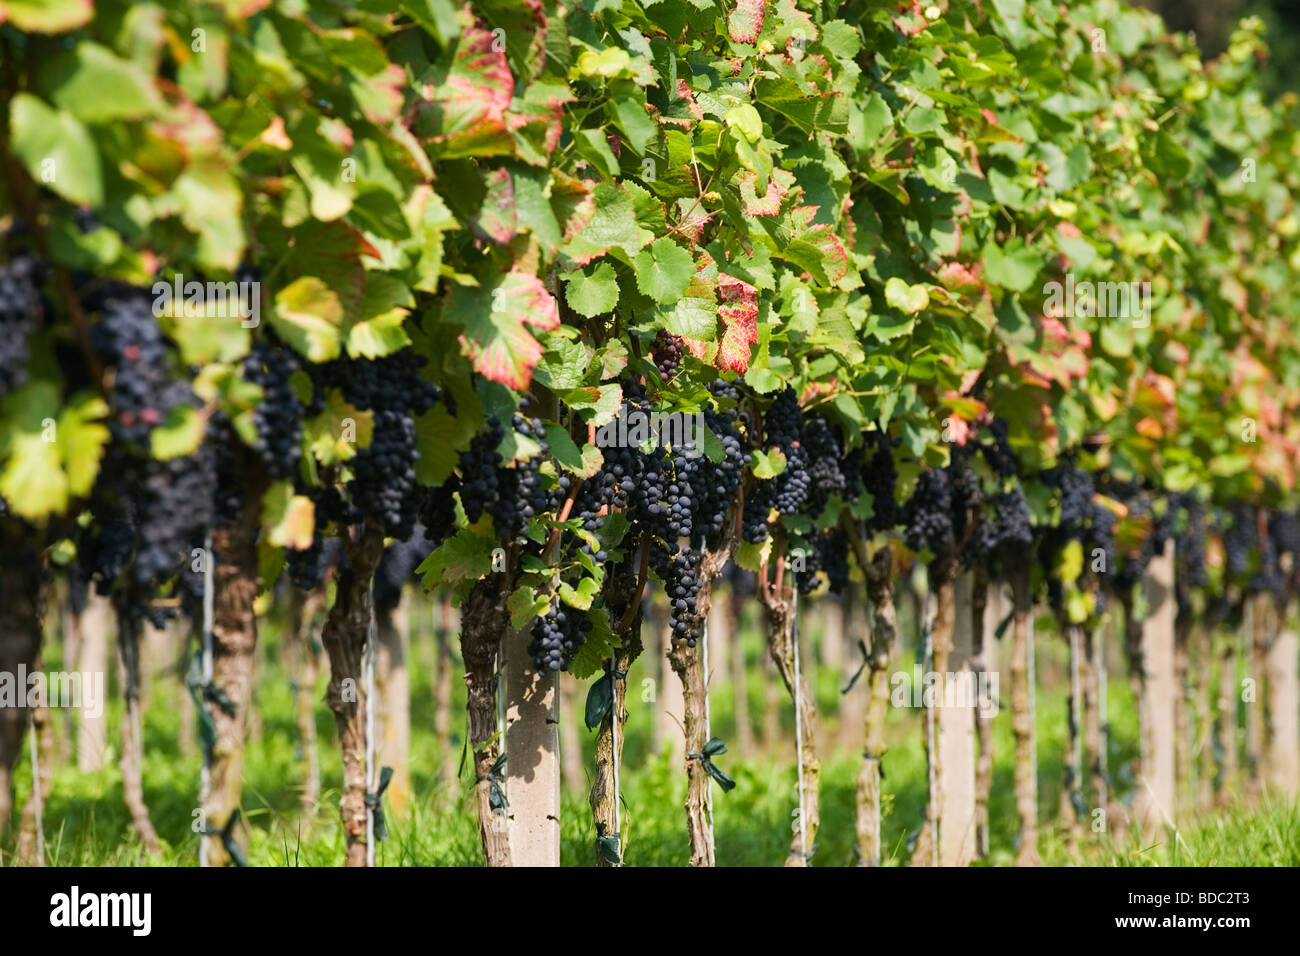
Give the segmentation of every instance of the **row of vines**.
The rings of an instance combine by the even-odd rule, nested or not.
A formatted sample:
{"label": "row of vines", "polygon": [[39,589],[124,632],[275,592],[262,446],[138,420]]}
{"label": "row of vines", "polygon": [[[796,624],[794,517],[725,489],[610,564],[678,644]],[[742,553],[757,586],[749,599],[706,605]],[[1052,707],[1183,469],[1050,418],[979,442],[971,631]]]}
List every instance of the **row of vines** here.
{"label": "row of vines", "polygon": [[[713,784],[727,784],[710,731],[706,624],[719,582],[734,566],[752,574],[774,665],[795,703],[800,812],[788,863],[810,863],[818,829],[817,717],[800,659],[800,598],[857,593],[870,609],[858,843],[863,862],[880,861],[880,770],[898,580],[916,564],[925,568],[924,669],[980,673],[991,595],[1011,595],[994,627],[1008,635],[1022,862],[1036,859],[1032,618],[1046,609],[1070,643],[1074,753],[1099,754],[1097,635],[1107,614],[1122,621],[1128,673],[1142,718],[1134,820],[1171,823],[1163,703],[1178,711],[1169,681],[1221,654],[1233,684],[1238,642],[1211,639],[1253,625],[1243,653],[1257,679],[1275,646],[1297,651],[1284,623],[1298,584],[1300,348],[1291,324],[1300,291],[1299,145],[1293,100],[1265,102],[1255,84],[1266,49],[1257,23],[1243,22],[1225,55],[1209,63],[1152,15],[1117,2],[806,0],[390,0],[235,0],[191,4],[0,2],[0,673],[37,670],[50,584],[111,598],[125,678],[124,791],[142,841],[156,843],[140,791],[139,657],[144,625],[192,621],[190,684],[202,709],[204,862],[238,860],[243,761],[261,618],[280,585],[319,605],[342,763],[341,819],[352,866],[372,856],[380,785],[368,722],[376,652],[376,569],[391,561],[459,606],[469,756],[484,854],[490,865],[558,857],[558,827],[544,763],[554,749],[557,670],[595,683],[594,859],[620,862],[619,774],[630,667],[641,655],[648,592],[668,613],[668,663],[682,687],[691,863],[713,864]],[[928,708],[929,808],[914,860],[940,857],[951,707]],[[1248,722],[1248,779],[1264,784],[1267,740],[1294,740],[1295,701],[1277,689]],[[32,709],[0,706],[0,827]],[[1108,805],[1104,767],[1070,763],[1072,814]],[[986,720],[974,720],[982,801],[990,781]],[[1235,778],[1237,745],[1230,739],[1218,770]]]}

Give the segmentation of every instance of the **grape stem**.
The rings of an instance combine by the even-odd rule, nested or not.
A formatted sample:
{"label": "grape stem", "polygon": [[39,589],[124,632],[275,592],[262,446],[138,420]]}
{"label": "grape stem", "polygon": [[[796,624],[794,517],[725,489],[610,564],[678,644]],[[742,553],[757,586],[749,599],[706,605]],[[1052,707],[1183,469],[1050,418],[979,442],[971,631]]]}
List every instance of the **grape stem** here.
{"label": "grape stem", "polygon": [[[573,482],[557,520],[557,525],[566,521],[570,514],[578,493],[585,480],[580,478]],[[546,548],[550,560],[554,560],[554,549],[558,543],[561,530],[558,526],[552,529]],[[596,429],[594,425],[588,425],[588,443],[594,445]]]}

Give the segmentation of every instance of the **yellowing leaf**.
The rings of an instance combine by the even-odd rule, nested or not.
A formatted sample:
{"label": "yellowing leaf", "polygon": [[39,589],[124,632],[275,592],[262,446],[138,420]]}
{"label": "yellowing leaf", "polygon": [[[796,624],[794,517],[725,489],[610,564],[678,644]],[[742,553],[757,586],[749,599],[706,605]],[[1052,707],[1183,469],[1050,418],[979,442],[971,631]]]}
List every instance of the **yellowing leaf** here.
{"label": "yellowing leaf", "polygon": [[308,497],[294,494],[292,484],[288,482],[276,482],[266,493],[263,499],[263,524],[269,543],[277,546],[298,550],[307,549],[312,543],[315,525],[314,502]]}
{"label": "yellowing leaf", "polygon": [[271,320],[273,328],[300,353],[311,361],[318,363],[337,358],[339,354],[339,327],[343,317],[343,307],[336,293],[320,279],[313,276],[305,276],[294,281],[276,295],[275,308]]}

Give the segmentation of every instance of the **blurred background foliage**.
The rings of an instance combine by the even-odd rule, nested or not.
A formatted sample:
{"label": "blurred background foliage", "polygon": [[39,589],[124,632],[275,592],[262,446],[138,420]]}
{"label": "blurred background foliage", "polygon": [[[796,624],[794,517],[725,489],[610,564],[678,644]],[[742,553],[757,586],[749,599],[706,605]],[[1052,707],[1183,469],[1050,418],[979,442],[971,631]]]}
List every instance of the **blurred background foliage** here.
{"label": "blurred background foliage", "polygon": [[1266,24],[1266,35],[1272,55],[1270,61],[1262,67],[1261,75],[1267,89],[1276,95],[1288,91],[1300,91],[1300,0],[1135,0],[1136,4],[1158,12],[1172,32],[1194,32],[1204,56],[1215,57],[1226,48],[1232,28],[1242,17],[1257,16]]}

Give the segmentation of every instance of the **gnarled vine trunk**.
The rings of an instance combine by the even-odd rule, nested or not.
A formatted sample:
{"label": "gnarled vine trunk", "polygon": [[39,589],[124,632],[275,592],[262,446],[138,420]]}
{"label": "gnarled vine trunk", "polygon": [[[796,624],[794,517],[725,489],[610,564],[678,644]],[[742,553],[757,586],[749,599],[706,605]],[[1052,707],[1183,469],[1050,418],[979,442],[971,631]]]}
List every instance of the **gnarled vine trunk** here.
{"label": "gnarled vine trunk", "polygon": [[1245,787],[1247,796],[1255,798],[1261,795],[1267,775],[1268,744],[1266,737],[1270,722],[1267,680],[1267,663],[1272,613],[1272,600],[1267,593],[1259,593],[1250,598],[1249,654],[1249,675],[1253,681],[1254,699],[1246,709],[1246,746],[1247,772]]}
{"label": "gnarled vine trunk", "polygon": [[3,520],[0,524],[0,666],[0,673],[13,675],[15,700],[0,702],[0,837],[5,833],[13,805],[13,771],[21,750],[30,715],[26,703],[26,686],[16,686],[19,670],[30,672],[38,659],[42,635],[41,624],[44,611],[44,587],[41,566],[28,529],[15,521]]}
{"label": "gnarled vine trunk", "polygon": [[1195,630],[1196,662],[1197,675],[1195,696],[1196,728],[1195,764],[1197,769],[1196,806],[1199,811],[1208,810],[1212,805],[1216,765],[1214,757],[1214,730],[1212,718],[1211,691],[1211,680],[1213,661],[1213,630],[1207,623],[1201,622]]}
{"label": "gnarled vine trunk", "polygon": [[1192,727],[1192,693],[1190,681],[1190,656],[1189,649],[1192,626],[1190,611],[1180,612],[1175,620],[1174,647],[1174,703],[1175,707],[1174,724],[1175,768],[1174,775],[1180,804],[1193,795],[1193,762],[1195,739]]}
{"label": "gnarled vine trunk", "polygon": [[297,588],[291,589],[289,615],[286,627],[284,648],[293,689],[295,721],[298,732],[298,756],[302,785],[300,806],[304,814],[314,815],[320,799],[320,774],[318,742],[316,733],[314,692],[319,666],[319,650],[314,634],[315,618],[325,605],[327,585],[323,584],[306,593]]}
{"label": "gnarled vine trunk", "polygon": [[[79,632],[78,655],[74,666],[80,673],[103,675],[103,687],[106,695],[108,686],[109,656],[109,638],[113,620],[111,605],[108,598],[98,595],[92,586],[87,593],[85,606],[77,616],[75,626]],[[107,724],[106,701],[102,701],[99,714],[91,714],[85,707],[77,713],[78,722],[76,742],[77,768],[82,773],[97,771],[103,767],[107,743]],[[182,728],[187,736],[192,733],[192,724]]]}
{"label": "gnarled vine trunk", "polygon": [[1105,715],[1102,711],[1102,670],[1100,656],[1102,650],[1099,646],[1105,631],[1098,624],[1091,631],[1082,635],[1081,685],[1083,721],[1083,757],[1084,779],[1080,785],[1086,799],[1090,801],[1090,814],[1100,808],[1105,810],[1108,798],[1105,774]]}
{"label": "gnarled vine trunk", "polygon": [[[49,795],[54,766],[53,730],[48,697],[31,710],[31,745],[34,749],[34,774],[33,785],[23,810],[18,839],[16,861],[21,866],[45,866],[43,828],[44,808]],[[41,668],[39,657],[33,667]]]}
{"label": "gnarled vine trunk", "polygon": [[1083,806],[1082,769],[1084,758],[1082,744],[1084,646],[1088,638],[1082,625],[1062,621],[1063,629],[1068,647],[1069,684],[1066,710],[1067,736],[1063,760],[1063,777],[1059,808],[1060,820],[1066,834],[1067,845],[1071,850],[1076,846],[1081,832],[1082,820],[1078,808]]}
{"label": "gnarled vine trunk", "polygon": [[260,587],[256,542],[261,520],[261,496],[259,488],[248,488],[235,524],[214,528],[211,536],[213,571],[212,687],[217,693],[204,696],[204,704],[215,731],[207,793],[203,803],[203,819],[210,833],[206,849],[209,866],[230,862],[219,832],[225,828],[241,801],[245,743],[245,719],[253,691],[257,624],[254,606]]}
{"label": "gnarled vine trunk", "polygon": [[620,642],[612,657],[612,705],[597,728],[594,776],[589,795],[596,830],[595,859],[598,867],[620,866],[627,843],[627,836],[618,805],[622,757],[628,713],[626,707],[627,675],[633,662],[644,652],[641,631],[643,617],[641,600],[643,592],[641,570],[634,562],[636,550],[630,549],[626,561],[608,580],[605,595]]}
{"label": "gnarled vine trunk", "polygon": [[1236,642],[1229,636],[1225,636],[1220,643],[1219,655],[1218,706],[1218,738],[1220,757],[1220,765],[1216,803],[1221,807],[1227,807],[1234,800],[1239,783],[1238,741],[1239,737],[1237,703],[1239,698],[1236,671]]}
{"label": "gnarled vine trunk", "polygon": [[366,727],[365,722],[366,691],[364,673],[366,647],[374,617],[371,589],[373,574],[383,551],[383,533],[368,521],[363,527],[357,541],[344,540],[349,565],[339,572],[334,605],[330,609],[322,633],[322,642],[329,659],[331,677],[325,699],[334,715],[340,741],[343,775],[340,811],[346,838],[345,864],[350,867],[366,865],[367,831]]}
{"label": "gnarled vine trunk", "polygon": [[881,831],[881,769],[885,748],[884,726],[889,704],[888,671],[896,630],[891,548],[885,544],[869,559],[863,559],[870,619],[867,686],[868,700],[865,717],[865,743],[862,766],[858,772],[856,794],[857,807],[856,822],[860,866],[881,866],[883,853]]}
{"label": "gnarled vine trunk", "polygon": [[141,622],[133,617],[120,598],[117,602],[117,626],[122,667],[125,708],[120,728],[121,740],[121,753],[119,764],[123,785],[124,800],[134,827],[149,854],[160,855],[161,845],[144,798],[142,773],[143,755],[143,743],[140,683],[140,638]]}
{"label": "gnarled vine trunk", "polygon": [[770,595],[765,604],[769,629],[769,653],[797,709],[796,717],[800,726],[799,780],[800,808],[790,849],[785,862],[786,866],[810,866],[819,824],[820,764],[816,750],[816,708],[803,665],[796,674],[795,658],[799,638],[793,595],[793,579],[790,598],[782,593]]}
{"label": "gnarled vine trunk", "polygon": [[479,581],[464,600],[461,616],[461,639],[467,695],[468,746],[472,752],[479,831],[487,866],[511,866],[507,809],[504,802],[505,782],[503,769],[497,766],[504,743],[499,736],[497,705],[498,695],[497,664],[501,653],[503,638],[509,628],[509,613],[506,606],[509,591],[499,577],[492,575]]}
{"label": "gnarled vine trunk", "polygon": [[1014,784],[1016,810],[1020,824],[1020,846],[1016,863],[1020,866],[1035,866],[1039,864],[1037,799],[1038,795],[1033,703],[1032,642],[1032,595],[1030,589],[1030,569],[1026,563],[1011,569],[1009,577],[1013,603],[1011,664],[1012,727],[1015,740]]}
{"label": "gnarled vine trunk", "polygon": [[999,704],[993,670],[990,664],[1002,607],[1000,585],[992,584],[983,569],[975,568],[971,602],[973,647],[972,654],[972,667],[978,679],[984,681],[983,691],[974,702],[977,755],[975,767],[975,857],[979,860],[988,859],[990,830],[989,815],[989,800],[992,784],[994,751],[993,734],[993,720]]}
{"label": "gnarled vine trunk", "polygon": [[[693,649],[684,641],[674,641],[670,632],[665,638],[669,644],[668,661],[681,682],[683,702],[683,725],[687,775],[687,792],[685,806],[691,849],[690,866],[715,866],[711,781],[703,761],[698,755],[702,754],[710,736],[707,699],[707,676],[704,671],[702,657],[707,634]],[[732,529],[718,551],[705,551],[700,565],[700,585],[696,598],[696,610],[699,621],[707,621],[716,580],[732,553],[736,544],[739,513],[738,507]]]}

